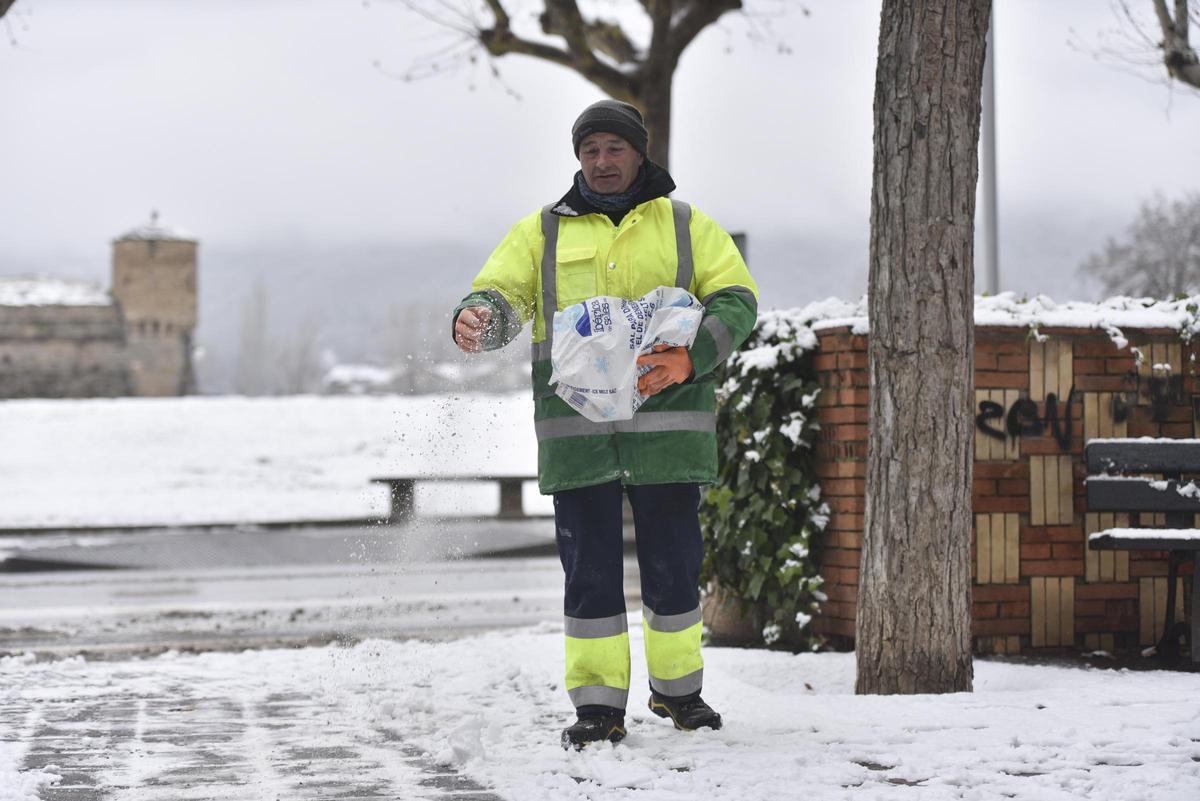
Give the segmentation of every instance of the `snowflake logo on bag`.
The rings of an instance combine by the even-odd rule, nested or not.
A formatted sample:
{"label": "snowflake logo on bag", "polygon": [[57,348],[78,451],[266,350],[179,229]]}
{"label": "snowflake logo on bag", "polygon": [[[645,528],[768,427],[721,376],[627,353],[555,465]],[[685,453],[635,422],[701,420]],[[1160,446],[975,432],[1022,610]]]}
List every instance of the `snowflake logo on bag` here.
{"label": "snowflake logo on bag", "polygon": [[593,359],[593,366],[596,372],[603,374],[608,374],[610,367],[610,360],[608,356],[601,356]]}

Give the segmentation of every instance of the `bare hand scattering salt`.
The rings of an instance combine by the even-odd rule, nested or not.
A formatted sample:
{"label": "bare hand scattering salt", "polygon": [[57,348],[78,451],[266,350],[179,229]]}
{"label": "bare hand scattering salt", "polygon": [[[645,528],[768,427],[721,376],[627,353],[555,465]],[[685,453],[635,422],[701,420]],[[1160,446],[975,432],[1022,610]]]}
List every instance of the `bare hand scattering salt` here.
{"label": "bare hand scattering salt", "polygon": [[655,345],[690,347],[693,342],[703,314],[703,306],[693,295],[680,288],[661,286],[639,299],[630,300],[609,296],[594,297],[555,313],[553,321],[552,372],[549,382],[557,385],[556,393],[590,421],[601,422],[630,419],[645,399],[637,390],[637,378],[651,368],[636,366],[638,356],[650,353]]}

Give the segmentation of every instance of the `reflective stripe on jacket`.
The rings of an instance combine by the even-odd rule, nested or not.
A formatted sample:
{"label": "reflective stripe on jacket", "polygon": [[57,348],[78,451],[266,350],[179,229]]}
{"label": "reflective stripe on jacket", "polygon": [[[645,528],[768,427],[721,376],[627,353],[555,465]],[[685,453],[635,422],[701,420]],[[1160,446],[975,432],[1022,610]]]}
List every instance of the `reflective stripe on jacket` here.
{"label": "reflective stripe on jacket", "polygon": [[[730,236],[708,216],[682,202],[659,198],[637,205],[615,226],[606,215],[558,216],[547,207],[520,220],[490,256],[454,315],[467,306],[487,305],[495,316],[483,343],[487,350],[501,347],[513,339],[525,323],[533,322],[532,377],[539,459],[539,487],[543,494],[616,480],[629,484],[689,482],[712,483],[716,478],[715,397],[711,371],[748,337],[757,317],[757,288]],[[597,424],[582,417],[556,395],[549,382],[553,312],[600,294],[635,299],[663,285],[685,287],[705,305],[705,314],[690,353],[694,370],[693,378],[649,398],[631,420]],[[688,221],[686,237],[676,222]]]}

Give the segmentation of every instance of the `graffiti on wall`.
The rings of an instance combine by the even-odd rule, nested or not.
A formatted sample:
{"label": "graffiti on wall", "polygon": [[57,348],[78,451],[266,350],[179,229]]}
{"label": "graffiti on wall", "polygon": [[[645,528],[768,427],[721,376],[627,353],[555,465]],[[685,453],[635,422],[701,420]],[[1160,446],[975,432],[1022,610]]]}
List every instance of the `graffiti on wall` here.
{"label": "graffiti on wall", "polygon": [[[1057,442],[1061,450],[1069,451],[1073,429],[1073,408],[1079,392],[1072,386],[1064,403],[1054,392],[1047,395],[1044,404],[1044,414],[1039,414],[1039,404],[1028,397],[1020,397],[1006,409],[1001,404],[991,400],[980,400],[975,420],[978,430],[986,436],[1000,440],[1025,436],[1041,436],[1048,432]],[[1167,421],[1170,407],[1174,405],[1187,405],[1189,400],[1184,391],[1183,375],[1145,375],[1132,371],[1125,376],[1126,392],[1113,392],[1110,407],[1107,411],[1115,424],[1127,421],[1131,407],[1140,403],[1147,406],[1154,421],[1160,423]]]}
{"label": "graffiti on wall", "polygon": [[[1057,394],[1051,393],[1046,396],[1044,415],[1039,415],[1038,403],[1027,397],[1018,398],[1006,411],[1001,404],[989,400],[981,401],[976,419],[977,428],[987,436],[1001,440],[1026,436],[1041,436],[1048,430],[1064,451],[1070,447],[1073,426],[1072,409],[1077,393],[1073,386],[1069,392],[1066,403],[1060,404]],[[1122,396],[1114,395],[1114,406],[1117,399]]]}

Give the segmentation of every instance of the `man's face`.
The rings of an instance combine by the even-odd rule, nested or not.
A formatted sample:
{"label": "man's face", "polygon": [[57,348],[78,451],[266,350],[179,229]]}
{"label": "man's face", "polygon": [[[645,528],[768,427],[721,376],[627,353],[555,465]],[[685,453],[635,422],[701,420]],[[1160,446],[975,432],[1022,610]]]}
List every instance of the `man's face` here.
{"label": "man's face", "polygon": [[600,194],[618,194],[626,191],[634,181],[645,158],[629,142],[616,134],[600,132],[585,137],[580,144],[579,157],[585,181],[592,190]]}

